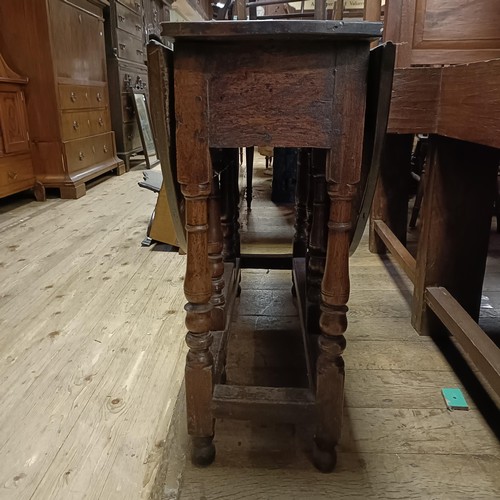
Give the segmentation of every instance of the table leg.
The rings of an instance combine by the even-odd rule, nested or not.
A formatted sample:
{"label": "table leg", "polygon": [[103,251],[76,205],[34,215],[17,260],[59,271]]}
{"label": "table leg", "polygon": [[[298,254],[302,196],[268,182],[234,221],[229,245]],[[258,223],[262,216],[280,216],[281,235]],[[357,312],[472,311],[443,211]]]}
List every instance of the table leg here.
{"label": "table leg", "polygon": [[208,251],[212,280],[212,296],[209,302],[213,305],[211,331],[219,331],[224,329],[224,312],[225,300],[223,290],[225,285],[223,276],[224,272],[224,265],[222,256],[223,242],[221,225],[220,206],[220,198],[219,177],[215,175],[212,179],[212,188],[208,203]]}
{"label": "table leg", "polygon": [[317,468],[324,472],[332,471],[336,463],[336,453],[335,448],[340,438],[342,422],[344,385],[344,363],[342,355],[346,345],[344,334],[347,327],[347,304],[350,292],[349,271],[349,251],[352,201],[355,191],[355,186],[347,184],[337,184],[332,182],[328,184],[328,194],[330,198],[330,209],[328,225],[328,237],[326,263],[321,289],[321,312],[320,321],[319,354],[317,362],[316,399],[318,418],[315,438],[314,461]]}
{"label": "table leg", "polygon": [[247,183],[246,194],[247,208],[250,212],[253,196],[253,174],[254,152],[254,146],[245,148],[246,152]]}
{"label": "table leg", "polygon": [[[371,220],[382,220],[392,231],[405,246],[406,239],[408,216],[408,201],[410,184],[411,156],[413,141],[413,134],[387,134],[380,164],[380,173],[376,188],[372,207]],[[380,254],[385,253],[386,249],[380,238],[375,232],[373,222],[370,226],[369,248],[371,252]]]}
{"label": "table leg", "polygon": [[312,205],[311,224],[309,230],[308,259],[307,266],[307,299],[308,303],[307,318],[307,327],[310,334],[318,334],[320,311],[321,283],[324,275],[326,258],[327,244],[327,239],[328,201],[325,174],[326,154],[326,150],[316,149],[312,151],[311,168],[311,173],[310,180],[312,187],[309,193],[312,198]]}
{"label": "table leg", "polygon": [[297,163],[297,179],[295,201],[295,230],[293,244],[293,257],[305,257],[307,248],[308,237],[307,216],[307,199],[309,187],[309,172],[311,157],[311,148],[300,148]]}
{"label": "table leg", "polygon": [[442,286],[448,290],[474,320],[478,321],[491,224],[497,170],[500,157],[499,150],[476,144],[433,135],[430,139],[426,184],[421,213],[421,229],[417,254],[416,277],[412,307],[412,325],[421,334],[438,334],[442,327],[435,317],[426,307],[424,297],[426,286]]}
{"label": "table leg", "polygon": [[188,302],[185,307],[187,333],[186,340],[189,350],[187,356],[185,372],[188,430],[192,438],[193,449],[192,460],[196,465],[209,465],[215,457],[215,448],[212,442],[214,433],[214,422],[211,411],[211,403],[213,387],[213,360],[210,348],[212,343],[211,322],[212,305],[210,301],[212,294],[211,276],[208,255],[208,233],[207,200],[211,190],[210,184],[194,185],[182,185],[182,192],[186,201],[187,258],[184,291]]}
{"label": "table leg", "polygon": [[[222,212],[221,221],[223,237],[223,254],[224,260],[230,261],[235,259],[239,252],[239,225],[238,220],[239,216],[238,211],[239,198],[238,177],[239,169],[237,161],[237,149],[236,154],[235,161],[233,161],[232,154],[227,160],[224,170],[221,171],[221,180],[220,185],[222,196]],[[233,150],[228,149],[228,153]]]}

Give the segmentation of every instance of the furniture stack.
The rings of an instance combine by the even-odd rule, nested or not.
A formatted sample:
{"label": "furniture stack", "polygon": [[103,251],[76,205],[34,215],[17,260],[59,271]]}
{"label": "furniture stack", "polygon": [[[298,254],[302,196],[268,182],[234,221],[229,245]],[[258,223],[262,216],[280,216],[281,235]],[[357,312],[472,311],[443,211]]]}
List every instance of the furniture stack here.
{"label": "furniture stack", "polygon": [[117,158],[109,111],[105,51],[103,9],[110,4],[104,0],[48,0],[42,3],[29,0],[19,0],[15,2],[2,2],[0,9],[0,28],[2,49],[15,63],[15,68],[29,78],[26,88],[26,98],[33,163],[35,176],[44,186],[58,188],[62,198],[79,198],[86,193],[85,182],[113,169],[122,174],[124,170],[122,162]]}
{"label": "furniture stack", "polygon": [[111,0],[109,14],[106,23],[108,75],[111,100],[111,109],[112,125],[116,135],[118,155],[125,163],[128,171],[130,167],[130,159],[133,155],[141,152],[143,148],[133,102],[132,95],[134,91],[147,93],[148,87],[147,68],[146,64],[147,58],[145,45],[151,36],[160,36],[160,22],[168,19],[167,3],[163,0]]}

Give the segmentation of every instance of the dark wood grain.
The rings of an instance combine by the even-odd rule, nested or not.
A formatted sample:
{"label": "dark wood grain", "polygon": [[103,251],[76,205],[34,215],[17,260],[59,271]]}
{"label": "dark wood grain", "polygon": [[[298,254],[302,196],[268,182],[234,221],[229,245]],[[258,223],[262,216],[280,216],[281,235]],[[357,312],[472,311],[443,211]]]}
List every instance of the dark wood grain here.
{"label": "dark wood grain", "polygon": [[428,133],[437,131],[441,81],[441,68],[409,68],[405,69],[395,69],[394,74],[392,95],[387,133]]}
{"label": "dark wood grain", "polygon": [[[412,324],[419,333],[432,333],[440,330],[433,319],[427,315],[424,294],[427,286],[442,286],[447,289],[474,320],[478,319],[491,220],[498,164],[500,160],[500,151],[476,144],[441,137],[433,136],[430,143],[428,167],[426,173],[427,178],[426,193],[423,200],[421,218],[422,222],[417,260],[417,270],[412,308]],[[471,165],[481,165],[472,172]]]}
{"label": "dark wood grain", "polygon": [[439,134],[495,147],[500,149],[500,59],[491,61],[443,68],[442,72],[438,123],[437,128]]}
{"label": "dark wood grain", "polygon": [[[332,107],[335,76],[329,68],[334,64],[335,54],[326,45],[284,43],[226,45],[222,50],[220,46],[204,49],[210,74],[214,75],[209,84],[210,114],[210,146],[215,147],[258,146],[303,147],[329,147],[332,130]],[[217,52],[224,50],[224,57],[217,57]],[[254,56],[256,50],[261,54],[257,60]],[[302,60],[309,60],[305,67]],[[257,107],[258,113],[252,112]],[[282,119],[286,114],[287,120]],[[314,135],[309,132],[315,130]]]}
{"label": "dark wood grain", "polygon": [[215,22],[180,22],[162,23],[162,35],[176,40],[185,39],[202,41],[251,39],[257,41],[261,39],[269,40],[276,39],[326,39],[335,40],[364,39],[368,40],[380,37],[382,33],[382,23],[353,21],[297,20],[257,20],[241,22],[237,21]]}

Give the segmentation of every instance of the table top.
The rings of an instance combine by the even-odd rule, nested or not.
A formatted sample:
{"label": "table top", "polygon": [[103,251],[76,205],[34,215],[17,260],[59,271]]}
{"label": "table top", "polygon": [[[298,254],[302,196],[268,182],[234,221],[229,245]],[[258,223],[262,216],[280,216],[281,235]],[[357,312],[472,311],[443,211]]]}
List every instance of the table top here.
{"label": "table top", "polygon": [[162,35],[176,41],[198,41],[202,42],[213,41],[281,40],[298,39],[339,41],[337,40],[368,40],[382,37],[383,24],[379,22],[345,21],[305,20],[243,20],[241,21],[216,21],[194,22],[162,22]]}

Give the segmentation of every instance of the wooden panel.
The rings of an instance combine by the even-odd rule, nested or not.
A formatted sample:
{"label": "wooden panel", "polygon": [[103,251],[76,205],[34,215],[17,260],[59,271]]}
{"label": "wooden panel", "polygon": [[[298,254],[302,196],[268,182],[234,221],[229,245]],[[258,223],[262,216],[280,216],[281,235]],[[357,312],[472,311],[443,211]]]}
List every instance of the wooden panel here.
{"label": "wooden panel", "polygon": [[[442,74],[440,110],[438,129],[440,134],[490,146],[500,148],[500,59],[494,61],[443,68]],[[500,32],[500,20],[498,26]],[[500,2],[497,3],[500,9]]]}
{"label": "wooden panel", "polygon": [[472,2],[468,0],[416,0],[415,24],[413,48],[434,48],[441,49],[450,48],[454,49],[463,48],[475,49],[482,48],[493,48],[500,49],[500,3],[496,0],[476,0]]}
{"label": "wooden panel", "polygon": [[408,68],[395,71],[388,129],[388,133],[434,133],[494,147],[500,147],[500,137],[498,133],[500,110],[500,59],[491,61],[438,68]]}
{"label": "wooden panel", "polygon": [[24,99],[23,91],[18,88],[13,87],[9,90],[5,89],[5,85],[3,85],[0,94],[0,128],[2,135],[4,153],[16,153],[30,150]]}
{"label": "wooden panel", "polygon": [[[335,53],[330,46],[297,44],[289,42],[287,51],[280,50],[283,45],[271,44],[262,47],[240,45],[236,48],[226,44],[221,54],[221,46],[216,48],[217,52],[207,51],[205,56],[211,64],[210,74],[214,75],[209,84],[210,114],[210,145],[216,147],[227,147],[265,145],[298,147],[330,147],[332,128],[332,110],[334,86],[334,73],[330,69],[335,66]],[[262,54],[257,64],[253,56],[256,51]],[[307,69],[302,63],[308,60]],[[249,111],[258,109],[258,113]]]}
{"label": "wooden panel", "polygon": [[50,22],[52,29],[52,46],[56,75],[62,78],[72,78],[78,80],[85,80],[106,81],[105,59],[96,55],[104,54],[104,33],[103,18],[88,10],[91,2],[84,2],[87,9],[76,8],[69,3],[58,0],[50,0],[49,5]]}
{"label": "wooden panel", "polygon": [[383,39],[401,43],[398,48],[397,67],[407,67],[411,65],[432,64],[455,64],[487,60],[500,57],[500,3],[496,0],[478,0],[474,1],[464,0],[387,0],[385,14],[386,27]]}
{"label": "wooden panel", "polygon": [[408,68],[406,69],[396,69],[394,73],[393,86],[388,127],[388,133],[427,133],[436,131],[441,77],[441,68]]}

